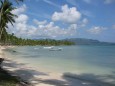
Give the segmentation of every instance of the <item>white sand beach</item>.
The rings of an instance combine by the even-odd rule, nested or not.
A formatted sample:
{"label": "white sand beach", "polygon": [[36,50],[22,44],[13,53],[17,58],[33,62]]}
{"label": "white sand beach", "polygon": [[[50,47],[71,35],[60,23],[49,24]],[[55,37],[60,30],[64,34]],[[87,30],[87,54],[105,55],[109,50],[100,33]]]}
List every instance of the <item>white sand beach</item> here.
{"label": "white sand beach", "polygon": [[3,51],[3,49],[4,49],[8,48],[5,46],[1,46],[0,49],[0,58],[4,58],[6,60],[2,63],[2,67],[6,70],[12,75],[14,76],[18,76],[22,79],[28,82],[32,83],[32,85],[37,86],[55,86],[50,84],[44,83],[41,81],[54,80],[65,81],[65,80],[61,78],[61,74],[49,73],[42,72],[31,67],[29,67],[25,64],[18,62],[14,61],[13,59],[9,58],[6,56],[5,55]]}
{"label": "white sand beach", "polygon": [[[11,75],[20,77],[22,79],[26,81],[31,83],[34,86],[97,86],[97,84],[96,82],[92,82],[84,79],[80,79],[79,77],[75,78],[76,77],[71,78],[73,77],[68,77],[64,76],[64,74],[52,72],[47,72],[44,70],[36,69],[31,67],[26,64],[19,62],[15,61],[15,60],[10,58],[4,54],[3,49],[7,48],[8,47],[4,47],[2,46],[0,50],[0,58],[4,58],[5,60],[2,65],[3,68],[8,71]],[[101,83],[99,82],[98,84],[103,84],[103,86],[109,86],[105,83]]]}

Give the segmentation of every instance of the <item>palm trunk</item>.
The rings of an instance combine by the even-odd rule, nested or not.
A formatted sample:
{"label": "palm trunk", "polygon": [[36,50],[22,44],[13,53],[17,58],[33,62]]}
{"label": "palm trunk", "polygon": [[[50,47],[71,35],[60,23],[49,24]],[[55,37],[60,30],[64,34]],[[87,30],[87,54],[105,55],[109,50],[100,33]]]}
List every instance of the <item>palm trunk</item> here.
{"label": "palm trunk", "polygon": [[2,32],[3,32],[2,25],[2,15],[3,5],[0,12],[0,25],[1,23],[0,28],[0,40],[1,42]]}
{"label": "palm trunk", "polygon": [[1,16],[2,18],[2,15],[3,5],[0,11],[0,25],[2,21],[2,20]]}
{"label": "palm trunk", "polygon": [[0,12],[0,41],[1,39],[3,30],[2,27],[2,15],[3,5]]}
{"label": "palm trunk", "polygon": [[0,30],[1,28],[0,35],[0,42],[1,40],[1,36],[2,38],[3,29],[1,25]]}

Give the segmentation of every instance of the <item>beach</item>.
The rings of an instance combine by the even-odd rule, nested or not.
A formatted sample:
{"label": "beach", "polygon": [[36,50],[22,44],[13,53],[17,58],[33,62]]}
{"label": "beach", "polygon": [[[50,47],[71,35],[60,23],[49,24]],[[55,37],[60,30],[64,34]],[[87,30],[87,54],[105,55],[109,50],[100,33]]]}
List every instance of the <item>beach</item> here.
{"label": "beach", "polygon": [[[2,64],[3,69],[7,70],[12,76],[17,76],[24,80],[25,81],[29,82],[30,83],[35,86],[54,86],[52,85],[47,84],[47,82],[45,83],[41,81],[54,80],[52,79],[59,81],[57,80],[61,81],[59,83],[62,81],[60,80],[64,81],[61,77],[61,75],[59,74],[54,74],[56,73],[52,74],[54,73],[49,74],[51,73],[40,72],[30,67],[29,67],[25,64],[18,62],[12,60],[14,59],[9,58],[4,55],[4,51],[1,49],[7,49],[5,47],[1,47],[0,56],[0,58],[4,58],[5,60]],[[32,75],[33,73],[34,71],[34,75]]]}
{"label": "beach", "polygon": [[96,86],[100,85],[104,86],[102,85],[107,86],[113,86],[115,85],[111,85],[107,83],[103,83],[99,81],[98,82],[97,80],[98,84],[95,82],[89,80],[89,81],[86,79],[80,79],[79,76],[72,75],[74,76],[72,77],[70,76],[69,78],[69,74],[66,76],[61,75],[63,74],[52,73],[42,72],[38,70],[36,70],[30,67],[28,67],[24,64],[17,62],[13,61],[10,59],[6,59],[3,64],[3,68],[8,71],[11,75],[20,77],[23,80],[30,83],[34,86],[77,86],[75,85],[80,86]]}
{"label": "beach", "polygon": [[[106,82],[102,82],[101,80],[101,76],[100,76],[93,74],[77,74],[79,75],[72,73],[69,72],[63,73],[52,71],[50,72],[44,69],[38,68],[38,69],[31,66],[27,64],[20,61],[18,61],[14,59],[4,55],[5,54],[0,54],[3,56],[0,56],[5,58],[5,60],[2,65],[3,68],[8,71],[11,75],[16,76],[18,76],[25,81],[29,82],[30,83],[34,86],[114,86],[114,84],[111,84]],[[2,53],[5,51],[1,51]]]}
{"label": "beach", "polygon": [[115,16],[112,14],[115,14],[115,0],[32,0],[0,0],[0,86],[115,86],[115,20]]}

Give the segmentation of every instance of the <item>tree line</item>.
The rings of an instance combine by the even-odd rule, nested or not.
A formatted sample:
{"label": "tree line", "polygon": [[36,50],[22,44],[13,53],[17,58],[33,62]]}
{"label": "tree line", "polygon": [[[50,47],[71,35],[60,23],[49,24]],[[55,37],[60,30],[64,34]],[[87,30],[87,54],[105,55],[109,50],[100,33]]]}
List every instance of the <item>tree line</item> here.
{"label": "tree line", "polygon": [[[15,36],[13,33],[12,34],[7,34],[7,32],[5,33],[5,31],[2,36],[1,43],[2,45],[21,45],[21,46],[24,46],[24,45],[31,45],[31,46],[34,46],[34,45],[54,45],[57,46],[57,45],[74,45],[74,43],[66,40],[54,40],[54,39],[39,39],[39,40],[33,40],[33,39],[23,39],[23,38],[19,38]],[[7,35],[6,35],[7,34]]]}

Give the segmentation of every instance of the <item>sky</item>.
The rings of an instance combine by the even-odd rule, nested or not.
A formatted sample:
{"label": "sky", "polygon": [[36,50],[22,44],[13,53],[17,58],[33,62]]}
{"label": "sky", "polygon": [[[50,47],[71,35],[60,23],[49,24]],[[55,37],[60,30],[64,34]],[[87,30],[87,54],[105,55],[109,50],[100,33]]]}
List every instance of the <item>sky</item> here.
{"label": "sky", "polygon": [[38,39],[47,38],[57,39],[74,38],[81,38],[96,39],[101,41],[110,42],[115,42],[115,0],[25,0],[22,4],[21,2],[18,6],[15,2],[14,5],[15,5],[17,9],[16,9],[11,12],[19,16],[15,19],[17,21],[16,22],[13,27],[9,24],[8,23],[9,27],[8,32],[10,33],[14,33],[16,36],[24,38]]}

